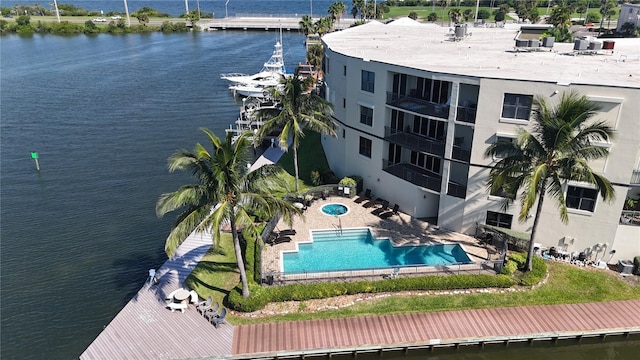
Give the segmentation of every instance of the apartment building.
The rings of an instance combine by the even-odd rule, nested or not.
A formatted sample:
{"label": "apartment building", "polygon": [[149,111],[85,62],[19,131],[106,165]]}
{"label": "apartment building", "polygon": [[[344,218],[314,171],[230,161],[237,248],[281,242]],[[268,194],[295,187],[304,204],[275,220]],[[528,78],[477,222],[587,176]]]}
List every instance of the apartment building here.
{"label": "apartment building", "polygon": [[609,148],[610,156],[591,165],[615,184],[616,200],[610,203],[602,201],[589,185],[568,182],[564,190],[570,213],[568,224],[561,223],[554,200],[544,201],[537,239],[543,246],[558,248],[568,252],[586,251],[611,262],[640,255],[640,224],[622,216],[626,197],[640,197],[640,39],[617,39],[603,43],[591,38],[579,43],[554,43],[549,39],[538,41],[544,29],[533,27],[478,28],[464,27],[451,28],[417,23],[407,18],[384,24],[376,22],[325,35],[322,39],[325,49],[325,95],[335,106],[334,117],[340,126],[337,138],[323,136],[323,147],[333,171],[339,176],[360,175],[374,194],[399,205],[401,210],[417,218],[424,218],[440,227],[473,235],[478,224],[489,224],[526,232],[531,230],[533,217],[524,222],[518,222],[519,204],[517,199],[506,211],[501,208],[504,199],[500,193],[490,194],[487,185],[488,173],[497,160],[483,156],[487,147],[497,141],[512,141],[520,127],[529,128],[534,97],[539,96],[554,105],[565,92],[575,91],[598,103],[601,109],[595,118],[605,120],[616,129],[616,137],[609,143],[596,145]]}

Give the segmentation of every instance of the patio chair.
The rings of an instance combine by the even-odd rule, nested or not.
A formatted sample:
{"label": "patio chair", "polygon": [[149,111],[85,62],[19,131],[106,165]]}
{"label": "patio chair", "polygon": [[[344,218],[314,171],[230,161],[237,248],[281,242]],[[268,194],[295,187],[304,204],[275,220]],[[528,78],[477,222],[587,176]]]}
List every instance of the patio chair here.
{"label": "patio chair", "polygon": [[294,229],[284,229],[286,230],[279,231],[278,234],[279,236],[283,236],[296,235],[296,230]]}
{"label": "patio chair", "polygon": [[195,290],[191,290],[190,293],[190,301],[192,304],[196,304],[198,301],[198,295]]}
{"label": "patio chair", "polygon": [[171,302],[166,305],[170,310],[171,308],[171,312],[175,312],[175,310],[180,310],[182,314],[188,307],[189,306],[185,303],[177,303]]}
{"label": "patio chair", "polygon": [[219,316],[218,312],[219,308],[219,304],[220,303],[216,302],[212,306],[203,313],[203,316],[210,322],[214,317],[218,317]]}
{"label": "patio chair", "polygon": [[371,198],[371,189],[366,189],[364,194],[355,199],[354,202],[358,203],[358,204],[363,202],[366,200],[370,200]]}
{"label": "patio chair", "polygon": [[223,307],[218,317],[215,317],[210,320],[213,325],[217,328],[219,324],[221,324],[225,322],[225,319],[227,311],[226,308]]}
{"label": "patio chair", "polygon": [[272,246],[275,245],[292,241],[291,237],[287,236],[278,236],[271,244]]}
{"label": "patio chair", "polygon": [[205,310],[209,309],[213,300],[211,296],[209,296],[206,301],[204,301],[200,303],[196,306],[196,310],[202,314],[204,314]]}

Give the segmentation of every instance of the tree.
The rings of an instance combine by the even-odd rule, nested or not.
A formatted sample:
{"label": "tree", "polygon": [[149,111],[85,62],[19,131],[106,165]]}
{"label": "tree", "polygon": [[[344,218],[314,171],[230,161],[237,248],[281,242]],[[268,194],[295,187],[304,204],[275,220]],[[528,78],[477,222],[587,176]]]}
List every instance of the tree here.
{"label": "tree", "polygon": [[138,18],[139,23],[145,26],[148,24],[149,20],[149,16],[147,13],[143,13],[139,12],[136,16],[137,20]]}
{"label": "tree", "polygon": [[283,107],[275,113],[270,109],[266,110],[260,110],[258,116],[266,119],[262,127],[258,130],[257,137],[261,139],[274,130],[282,129],[278,138],[278,143],[281,149],[288,151],[288,140],[290,139],[293,152],[295,175],[295,192],[299,193],[299,175],[297,151],[303,137],[305,128],[321,133],[335,136],[336,123],[330,115],[334,106],[320,96],[307,92],[308,85],[295,74],[293,77],[284,78],[281,82],[283,86],[283,92],[275,90],[273,96]]}
{"label": "tree", "polygon": [[437,15],[437,13],[433,12],[427,16],[427,21],[432,22],[436,22],[438,18]]}
{"label": "tree", "polygon": [[637,36],[638,30],[633,22],[625,22],[621,27],[621,33],[626,37],[633,37]]}
{"label": "tree", "polygon": [[302,18],[299,23],[300,28],[304,35],[307,36],[312,33],[315,33],[315,26],[314,26],[312,18],[308,15],[303,15]]}
{"label": "tree", "polygon": [[[608,149],[593,144],[599,142],[606,142],[613,137],[613,128],[601,120],[591,120],[599,106],[584,97],[573,92],[563,94],[559,104],[551,109],[542,97],[536,97],[532,132],[520,128],[516,142],[497,142],[489,146],[485,152],[485,157],[502,157],[489,172],[489,186],[492,193],[504,187],[516,192],[522,188],[520,201],[521,207],[518,221],[525,222],[537,199],[537,207],[532,229],[526,266],[527,271],[532,270],[532,259],[536,235],[545,195],[550,195],[557,202],[560,218],[564,223],[568,222],[567,204],[564,195],[563,186],[568,180],[584,182],[594,185],[604,200],[611,201],[614,197],[614,190],[609,180],[591,169],[587,162],[608,156]],[[502,208],[507,209],[512,200],[506,197]]]}
{"label": "tree", "polygon": [[571,19],[572,9],[567,6],[555,6],[552,10],[547,22],[557,27],[571,27]]}
{"label": "tree", "polygon": [[200,19],[200,16],[197,10],[191,10],[186,16],[187,20],[190,22],[192,27],[195,28],[197,21],[201,20]]}
{"label": "tree", "polygon": [[413,11],[411,11],[408,15],[408,17],[412,19],[412,20],[416,20],[418,19],[418,15],[417,12]]}
{"label": "tree", "polygon": [[310,45],[307,50],[307,55],[306,55],[308,63],[314,66],[315,69],[319,69],[322,67],[323,57],[323,48],[322,44],[313,44],[315,45]]}
{"label": "tree", "polygon": [[214,135],[211,131],[203,129],[214,149],[210,153],[204,146],[198,143],[193,151],[179,150],[169,158],[169,171],[173,172],[177,170],[191,172],[195,177],[197,183],[184,185],[174,192],[162,194],[156,205],[156,213],[160,216],[178,209],[182,209],[166,241],[165,250],[169,257],[173,257],[178,247],[194,229],[211,230],[213,244],[219,244],[221,227],[226,221],[230,224],[236,258],[242,284],[242,294],[245,298],[250,296],[238,230],[242,227],[255,236],[259,235],[251,213],[261,211],[271,215],[279,212],[289,223],[293,215],[301,212],[289,203],[272,195],[275,182],[273,180],[278,172],[271,166],[262,171],[249,172],[246,166],[251,145],[246,133],[233,141],[230,133],[224,141]]}
{"label": "tree", "polygon": [[329,16],[321,18],[313,24],[316,32],[321,36],[332,31],[333,29],[333,21],[332,17]]}
{"label": "tree", "polygon": [[334,21],[340,22],[340,18],[345,14],[347,10],[346,5],[342,2],[336,2],[331,4],[328,10],[329,15],[330,14]]}
{"label": "tree", "polygon": [[365,16],[365,0],[353,0],[352,5],[351,13],[354,19],[359,15],[360,19],[362,20]]}
{"label": "tree", "polygon": [[458,24],[460,19],[462,16],[460,9],[456,8],[454,8],[449,10],[448,15],[450,19],[453,23]]}
{"label": "tree", "polygon": [[491,17],[491,13],[489,10],[485,9],[479,9],[478,11],[477,18],[482,20],[483,19],[485,20],[490,18]]}

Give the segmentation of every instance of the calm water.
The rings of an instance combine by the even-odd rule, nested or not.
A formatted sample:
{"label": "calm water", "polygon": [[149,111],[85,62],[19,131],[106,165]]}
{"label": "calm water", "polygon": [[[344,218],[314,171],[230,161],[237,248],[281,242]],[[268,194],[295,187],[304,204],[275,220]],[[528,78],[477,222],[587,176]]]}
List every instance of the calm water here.
{"label": "calm water", "polygon": [[[234,120],[238,109],[218,74],[226,72],[258,70],[271,53],[275,37],[273,33],[216,32],[195,34],[74,37],[0,37],[0,211],[1,359],[73,359],[80,354],[118,312],[145,281],[148,269],[157,267],[164,262],[163,244],[173,218],[156,219],[153,207],[160,194],[177,188],[188,177],[166,172],[166,158],[177,148],[192,148],[196,141],[206,141],[197,128],[208,127],[218,134]],[[546,359],[561,358],[568,360],[635,359],[640,340],[626,342],[576,346],[497,349],[493,351],[444,352],[430,359]],[[286,63],[293,65],[304,58],[303,39],[298,35],[284,33],[284,44]],[[39,151],[42,172],[38,173],[30,156],[31,151]]]}
{"label": "calm water", "polygon": [[337,234],[335,230],[326,230],[312,231],[313,243],[298,244],[299,251],[286,253],[283,256],[284,272],[289,273],[383,268],[413,265],[428,265],[433,266],[460,263],[468,263],[470,260],[460,245],[445,244],[424,246],[406,246],[394,247],[388,238],[375,239],[373,235],[369,229],[344,229],[341,234]]}
{"label": "calm water", "polygon": [[[198,5],[201,11],[207,13],[214,13],[215,18],[221,18],[225,16],[225,10],[230,17],[239,14],[278,14],[292,16],[308,14],[312,13],[314,17],[327,16],[329,6],[336,0],[228,0],[203,0],[187,0],[189,10],[196,10]],[[184,14],[186,9],[185,0],[128,0],[128,7],[130,12],[134,12],[139,9],[146,6],[174,16]],[[103,11],[105,14],[112,11],[124,13],[124,0],[58,0],[58,4],[69,4],[93,11]],[[22,0],[2,0],[2,6],[10,7],[14,4],[22,4],[31,5],[39,3],[46,8],[54,9],[52,1]],[[348,8],[347,16],[349,16],[352,4],[351,0],[345,0],[345,4]]]}

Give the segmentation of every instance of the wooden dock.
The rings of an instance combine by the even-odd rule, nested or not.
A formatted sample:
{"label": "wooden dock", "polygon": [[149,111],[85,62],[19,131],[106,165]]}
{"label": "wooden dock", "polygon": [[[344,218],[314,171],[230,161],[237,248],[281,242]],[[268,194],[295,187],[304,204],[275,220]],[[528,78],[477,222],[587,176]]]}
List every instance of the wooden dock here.
{"label": "wooden dock", "polygon": [[179,248],[174,259],[168,259],[157,272],[158,283],[154,285],[145,285],[109,324],[81,355],[79,359],[174,359],[212,357],[230,357],[233,334],[233,327],[227,323],[216,328],[197,312],[194,305],[190,304],[188,309],[183,313],[179,311],[173,312],[166,308],[166,295],[184,285],[184,281],[211,246],[211,237],[209,233],[193,232]]}
{"label": "wooden dock", "polygon": [[[257,16],[253,17],[245,16],[243,17],[230,17],[218,19],[204,20],[199,21],[198,24],[203,30],[246,30],[269,31],[277,31],[281,29],[284,31],[299,31],[300,27],[299,23],[302,17],[275,17]],[[335,30],[341,30],[349,27],[356,21],[344,18],[334,24]],[[314,18],[314,21],[319,20]]]}
{"label": "wooden dock", "polygon": [[369,352],[383,352],[387,350],[403,350],[475,344],[504,343],[523,341],[554,340],[598,336],[640,334],[640,300],[614,302],[501,308],[359,317],[237,326],[233,338],[233,358],[282,358],[291,357],[302,358],[307,355],[355,354]]}

